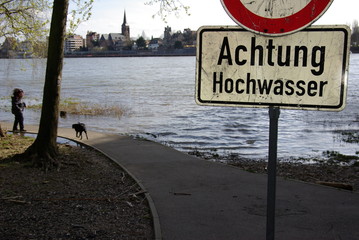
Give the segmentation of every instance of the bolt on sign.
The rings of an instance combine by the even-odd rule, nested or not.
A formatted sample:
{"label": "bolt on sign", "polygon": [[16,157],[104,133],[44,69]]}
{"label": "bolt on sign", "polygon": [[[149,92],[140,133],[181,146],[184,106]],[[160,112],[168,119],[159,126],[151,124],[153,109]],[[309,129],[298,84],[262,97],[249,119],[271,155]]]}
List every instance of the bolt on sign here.
{"label": "bolt on sign", "polygon": [[287,0],[283,1],[275,0],[221,0],[223,7],[231,18],[239,25],[251,31],[265,35],[274,35],[278,36],[293,33],[307,27],[322,16],[330,6],[334,0]]}
{"label": "bolt on sign", "polygon": [[198,30],[196,64],[196,102],[200,105],[224,106],[257,107],[279,106],[288,109],[318,110],[339,111],[345,109],[347,86],[347,80],[350,40],[350,29],[346,26],[335,26],[321,26],[311,27],[290,35],[271,37],[258,35],[239,27],[232,27],[216,26],[202,27]]}

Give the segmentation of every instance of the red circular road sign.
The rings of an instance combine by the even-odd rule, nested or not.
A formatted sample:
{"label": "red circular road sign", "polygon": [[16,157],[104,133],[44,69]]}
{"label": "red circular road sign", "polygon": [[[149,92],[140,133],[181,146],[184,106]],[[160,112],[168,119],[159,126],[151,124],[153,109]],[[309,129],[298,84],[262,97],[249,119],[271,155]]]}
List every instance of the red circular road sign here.
{"label": "red circular road sign", "polygon": [[255,1],[251,0],[221,0],[223,6],[231,18],[239,25],[253,32],[264,35],[278,36],[293,33],[307,27],[324,14],[334,0],[288,0],[284,1],[268,0],[259,0]]}

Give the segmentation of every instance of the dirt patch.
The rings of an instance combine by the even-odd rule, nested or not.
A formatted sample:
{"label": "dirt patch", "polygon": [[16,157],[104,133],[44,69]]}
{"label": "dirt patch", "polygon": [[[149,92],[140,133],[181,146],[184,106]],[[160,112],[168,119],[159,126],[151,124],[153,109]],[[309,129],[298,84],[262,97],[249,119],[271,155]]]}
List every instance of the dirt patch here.
{"label": "dirt patch", "polygon": [[143,191],[131,177],[117,165],[101,154],[93,150],[65,145],[60,145],[60,153],[61,167],[59,171],[51,171],[46,173],[40,169],[11,161],[11,156],[17,152],[21,152],[32,142],[32,138],[26,138],[11,135],[0,139],[0,235],[2,240],[23,239],[107,239],[153,239],[154,235],[150,210]]}

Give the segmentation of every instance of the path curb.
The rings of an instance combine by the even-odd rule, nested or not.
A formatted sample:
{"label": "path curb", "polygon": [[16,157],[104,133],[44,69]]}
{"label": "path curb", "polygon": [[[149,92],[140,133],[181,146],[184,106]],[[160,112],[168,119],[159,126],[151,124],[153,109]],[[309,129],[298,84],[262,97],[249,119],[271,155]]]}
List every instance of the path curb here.
{"label": "path curb", "polygon": [[108,155],[102,151],[95,147],[75,140],[67,137],[59,136],[61,137],[73,141],[77,143],[88,147],[100,153],[109,159],[120,167],[130,176],[134,179],[134,180],[140,187],[145,193],[145,196],[148,202],[150,209],[153,221],[154,232],[155,236],[154,240],[162,240],[162,236],[161,231],[159,216],[153,200],[147,190],[139,180],[126,168],[121,164],[116,161]]}
{"label": "path curb", "polygon": [[[100,153],[124,170],[139,186],[145,193],[144,194],[146,198],[149,205],[150,210],[152,217],[154,233],[154,240],[162,240],[162,234],[160,222],[158,212],[153,200],[147,189],[144,186],[128,169],[101,150],[89,144],[82,142],[84,141],[79,141],[76,139],[62,135],[61,134],[61,128],[58,128],[58,137],[60,137],[76,143],[77,144],[90,148]],[[4,132],[12,132],[10,131],[9,131],[11,123],[1,122],[2,126],[3,124]],[[37,130],[32,130],[25,132],[26,133],[33,134],[37,134]],[[37,126],[29,126],[27,127],[33,128],[37,129]]]}

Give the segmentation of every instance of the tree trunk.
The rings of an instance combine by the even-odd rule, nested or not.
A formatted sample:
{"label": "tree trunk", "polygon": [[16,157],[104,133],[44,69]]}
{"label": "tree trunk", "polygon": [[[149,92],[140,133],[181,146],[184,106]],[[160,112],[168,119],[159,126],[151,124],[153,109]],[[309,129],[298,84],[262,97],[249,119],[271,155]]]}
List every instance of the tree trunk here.
{"label": "tree trunk", "polygon": [[66,29],[66,25],[68,10],[69,0],[54,0],[50,31],[49,40],[47,65],[46,70],[41,116],[38,135],[34,143],[26,150],[25,155],[30,156],[30,158],[34,163],[36,165],[47,169],[58,165],[55,159],[58,153],[57,144],[58,115],[61,85],[64,51],[64,44]]}
{"label": "tree trunk", "polygon": [[0,124],[0,137],[5,137],[5,134],[4,134],[2,129]]}

